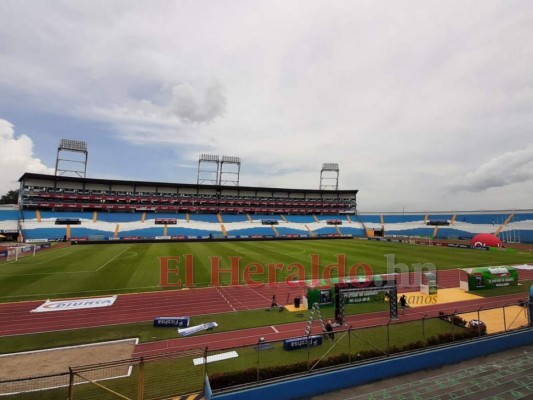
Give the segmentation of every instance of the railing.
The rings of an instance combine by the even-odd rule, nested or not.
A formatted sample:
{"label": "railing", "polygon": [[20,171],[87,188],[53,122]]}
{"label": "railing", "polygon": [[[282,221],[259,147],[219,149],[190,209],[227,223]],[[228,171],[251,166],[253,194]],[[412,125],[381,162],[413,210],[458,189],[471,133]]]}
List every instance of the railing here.
{"label": "railing", "polygon": [[[76,399],[121,399],[152,400],[202,392],[206,373],[214,391],[256,384],[284,378],[386,358],[398,353],[407,353],[467,340],[475,340],[484,335],[502,334],[528,326],[528,304],[522,301],[493,308],[481,308],[467,313],[455,312],[436,316],[418,315],[417,319],[406,321],[390,321],[385,324],[356,329],[351,327],[335,328],[332,335],[323,332],[320,324],[316,322],[309,337],[304,336],[292,346],[287,344],[285,340],[266,342],[257,337],[257,344],[212,351],[206,348],[182,352],[166,353],[95,365],[71,368],[67,371],[53,375],[5,381],[0,381],[0,400],[25,399],[47,400]],[[211,362],[212,355],[220,360]]]}

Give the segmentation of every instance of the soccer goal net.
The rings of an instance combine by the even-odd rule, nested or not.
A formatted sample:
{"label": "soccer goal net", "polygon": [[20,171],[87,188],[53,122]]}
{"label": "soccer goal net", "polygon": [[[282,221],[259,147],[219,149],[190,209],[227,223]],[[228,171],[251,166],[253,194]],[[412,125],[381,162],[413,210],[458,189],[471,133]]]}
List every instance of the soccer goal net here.
{"label": "soccer goal net", "polygon": [[18,261],[21,257],[35,256],[36,248],[36,244],[26,244],[24,245],[16,246],[12,246],[8,247],[7,257],[7,261]]}

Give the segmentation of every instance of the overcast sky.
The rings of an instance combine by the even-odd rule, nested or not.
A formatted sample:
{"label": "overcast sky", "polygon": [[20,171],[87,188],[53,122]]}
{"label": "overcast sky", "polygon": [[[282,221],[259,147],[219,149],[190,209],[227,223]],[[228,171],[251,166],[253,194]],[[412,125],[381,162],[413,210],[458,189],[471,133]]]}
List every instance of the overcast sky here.
{"label": "overcast sky", "polygon": [[0,194],[14,187],[24,171],[53,172],[60,138],[86,140],[89,150],[88,177],[196,183],[199,153],[239,156],[242,160],[240,185],[305,188],[318,188],[322,163],[331,162],[340,164],[340,189],[359,189],[359,210],[396,211],[459,210],[533,208],[533,0],[417,1],[214,0],[210,1],[59,1],[1,0],[0,9]]}

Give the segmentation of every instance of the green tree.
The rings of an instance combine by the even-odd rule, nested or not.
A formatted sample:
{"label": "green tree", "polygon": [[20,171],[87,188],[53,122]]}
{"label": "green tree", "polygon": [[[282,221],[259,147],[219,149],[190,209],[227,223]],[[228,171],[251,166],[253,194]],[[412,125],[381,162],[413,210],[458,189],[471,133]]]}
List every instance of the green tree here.
{"label": "green tree", "polygon": [[10,190],[5,194],[0,197],[0,204],[18,204],[19,190]]}

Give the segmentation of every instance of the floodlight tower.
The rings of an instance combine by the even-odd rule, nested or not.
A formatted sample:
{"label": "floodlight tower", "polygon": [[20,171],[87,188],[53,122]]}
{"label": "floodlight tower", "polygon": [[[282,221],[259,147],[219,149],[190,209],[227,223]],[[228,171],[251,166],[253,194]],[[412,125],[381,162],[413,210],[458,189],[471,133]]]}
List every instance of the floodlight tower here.
{"label": "floodlight tower", "polygon": [[339,165],[336,163],[323,163],[322,168],[320,174],[320,185],[319,190],[325,190],[329,189],[338,190],[339,172]]}
{"label": "floodlight tower", "polygon": [[[201,154],[199,158],[198,166],[197,183],[198,184],[206,183],[216,185],[218,182],[220,159],[219,155]],[[215,165],[213,168],[213,164]]]}
{"label": "floodlight tower", "polygon": [[222,156],[220,164],[219,185],[223,185],[227,184],[230,185],[239,186],[239,180],[241,161],[239,157],[229,156]]}
{"label": "floodlight tower", "polygon": [[[61,139],[57,152],[55,172],[55,176],[71,173],[79,177],[84,178],[86,177],[88,154],[87,146],[86,142],[67,139]],[[68,158],[61,158],[64,152],[70,153],[81,154],[83,158],[81,159],[71,158],[76,156],[72,155]],[[77,168],[75,167],[82,163],[82,167]]]}

